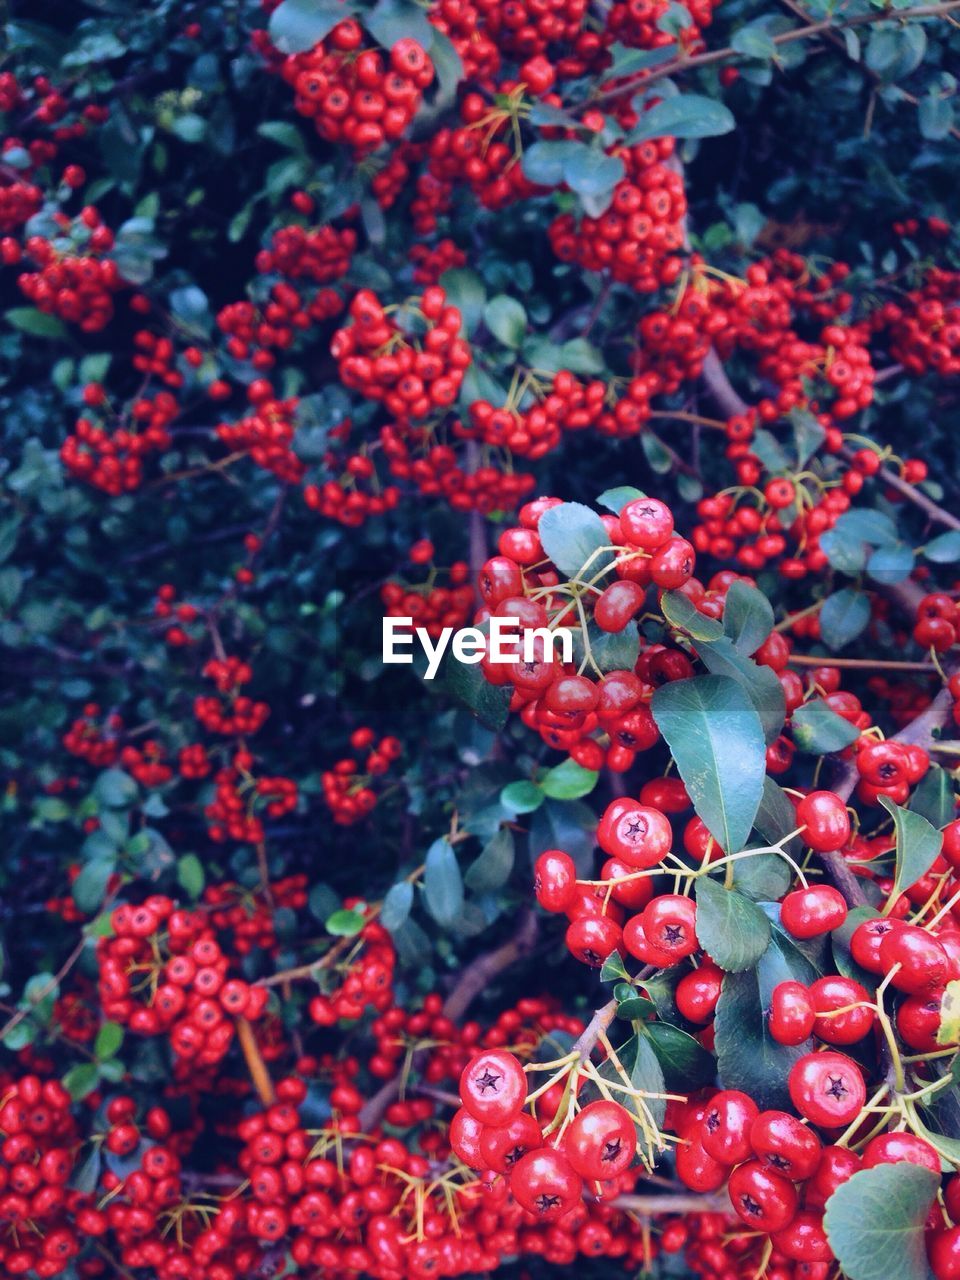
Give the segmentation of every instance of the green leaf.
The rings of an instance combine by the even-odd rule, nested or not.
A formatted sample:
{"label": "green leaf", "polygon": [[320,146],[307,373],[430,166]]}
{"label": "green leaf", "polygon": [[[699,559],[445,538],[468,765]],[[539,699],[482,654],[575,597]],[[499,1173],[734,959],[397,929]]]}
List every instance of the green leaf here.
{"label": "green leaf", "polygon": [[761,722],[766,744],[773,742],[783,727],[786,705],[784,691],[774,671],[739,652],[728,637],[722,635],[717,640],[700,644],[697,649],[701,660],[711,673],[734,680],[750,700]]}
{"label": "green leaf", "polygon": [[310,50],[328,34],[336,24],[351,15],[353,7],[338,0],[284,0],[271,14],[268,29],[271,40],[283,54],[294,54]]}
{"label": "green leaf", "polygon": [[78,908],[86,914],[93,914],[101,905],[105,897],[108,883],[116,868],[116,855],[112,853],[108,855],[96,858],[84,864],[71,887],[71,893]]}
{"label": "green leaf", "polygon": [[256,131],[258,135],[272,141],[287,150],[298,153],[304,153],[306,149],[304,138],[299,128],[290,121],[266,121],[257,126]]}
{"label": "green leaf", "polygon": [[914,551],[903,543],[877,548],[869,557],[866,568],[868,574],[873,580],[885,584],[891,584],[903,581],[908,578],[914,567]]}
{"label": "green leaf", "polygon": [[[796,811],[788,797],[775,781],[768,776],[764,779],[763,792],[754,825],[767,844],[779,843],[785,835],[797,829]],[[784,847],[789,854],[802,851],[800,839],[796,837]]]}
{"label": "green leaf", "polygon": [[762,24],[763,20],[759,20],[742,27],[735,31],[730,41],[730,47],[747,57],[765,60],[775,58],[777,47],[772,37]]}
{"label": "green leaf", "polygon": [[543,187],[557,187],[564,181],[564,164],[566,157],[580,145],[573,141],[539,140],[525,150],[521,164],[524,175],[530,182]]}
{"label": "green leaf", "polygon": [[539,518],[538,531],[544,550],[561,573],[575,577],[589,560],[591,577],[613,562],[613,557],[608,551],[597,554],[600,548],[610,545],[608,535],[600,516],[588,507],[580,503],[566,502],[549,509]]}
{"label": "green leaf", "polygon": [[[612,982],[625,983],[629,986],[631,977],[618,950],[614,951],[604,960],[600,973],[600,981],[605,982]],[[624,999],[628,995],[632,997],[635,993],[631,986],[629,992],[624,994]]]}
{"label": "green leaf", "polygon": [[624,1021],[634,1021],[644,1023],[655,1014],[655,1006],[652,1001],[643,996],[638,995],[629,983],[619,983],[614,990],[614,997],[618,1000],[617,1011],[617,1017]]}
{"label": "green leaf", "polygon": [[383,900],[380,915],[380,922],[389,932],[394,933],[404,925],[408,918],[412,907],[414,896],[413,886],[407,879],[394,884],[388,891]]}
{"label": "green leaf", "polygon": [[641,436],[641,445],[648,463],[652,470],[658,475],[668,475],[673,471],[674,459],[670,451],[655,433],[646,427]]}
{"label": "green leaf", "polygon": [[733,884],[742,894],[756,902],[776,901],[786,893],[790,887],[793,874],[789,865],[783,858],[772,852],[742,859],[733,864]]}
{"label": "green leaf", "polygon": [[728,677],[709,675],[669,683],[656,690],[651,703],[654,718],[673,755],[697,813],[724,850],[732,854],[744,847],[759,807],[765,773],[765,745],[762,725],[753,705],[738,683]]}
{"label": "green leaf", "polygon": [[797,465],[802,468],[819,447],[825,438],[826,430],[809,410],[795,409],[788,414],[793,429],[797,458]]}
{"label": "green leaf", "polygon": [[834,650],[841,649],[859,636],[869,624],[871,613],[869,601],[865,594],[852,588],[845,588],[826,598],[820,611],[819,616],[821,638],[826,646]]}
{"label": "green leaf", "polygon": [[463,905],[463,882],[454,850],[445,837],[433,842],[426,854],[423,887],[426,904],[430,913],[439,924],[447,927],[455,921]]}
{"label": "green leaf", "polygon": [[441,274],[439,282],[447,296],[447,304],[459,308],[462,318],[462,332],[468,335],[474,331],[482,318],[486,301],[486,288],[480,276],[475,272],[467,268],[451,268]]}
{"label": "green leaf", "polygon": [[930,540],[922,550],[925,557],[935,563],[953,563],[960,559],[960,530],[950,530]]}
{"label": "green leaf", "polygon": [[510,687],[492,685],[486,680],[479,666],[457,661],[449,651],[443,662],[443,686],[449,694],[468,708],[484,726],[495,731],[502,729],[507,722],[511,692]]}
{"label": "green leaf", "polygon": [[907,1163],[883,1164],[856,1172],[834,1192],[827,1202],[823,1224],[831,1247],[845,1275],[852,1280],[926,1280],[929,1274],[925,1244],[925,1222],[939,1186],[939,1176],[928,1169]]}
{"label": "green leaf", "polygon": [[58,318],[30,307],[21,307],[8,310],[5,314],[5,319],[12,327],[33,337],[63,339],[68,336],[68,329]]}
{"label": "green leaf", "polygon": [[822,699],[814,698],[795,709],[791,718],[791,728],[794,741],[798,749],[811,754],[822,755],[843,750],[859,737],[860,730],[838,714]]}
{"label": "green leaf", "polygon": [[762,1109],[792,1109],[786,1082],[791,1066],[809,1051],[809,1045],[785,1046],[778,1044],[769,1033],[766,1017],[774,987],[785,980],[796,980],[808,985],[816,979],[816,971],[807,959],[776,929],[772,929],[769,945],[754,969],[725,974],[715,1016],[715,1044],[719,1077],[723,1088],[746,1091]]}
{"label": "green leaf", "polygon": [[618,516],[624,507],[630,502],[646,496],[642,491],[632,486],[618,486],[605,490],[598,498],[596,503]]}
{"label": "green leaf", "polygon": [[762,911],[748,898],[734,889],[728,889],[707,877],[701,877],[696,881],[695,894],[697,907],[696,930],[698,940],[718,965],[728,972],[739,972],[752,967],[766,949],[770,938],[769,921]]}
{"label": "green leaf", "polygon": [[918,104],[918,123],[921,135],[929,141],[941,141],[949,135],[954,123],[953,103],[948,98],[934,92],[923,95]]}
{"label": "green leaf", "polygon": [[753,655],[771,633],[774,623],[773,609],[765,595],[757,589],[739,580],[735,580],[728,589],[725,599],[723,618],[723,629],[738,651],[747,656]]}
{"label": "green leaf", "polygon": [[723,627],[719,621],[698,611],[690,599],[680,590],[665,591],[660,602],[661,609],[667,621],[673,626],[682,630],[696,640],[703,641],[714,641],[723,636]]}
{"label": "green leaf", "polygon": [[94,1045],[94,1054],[97,1059],[102,1061],[114,1057],[119,1050],[124,1038],[124,1030],[122,1026],[112,1022],[106,1022],[99,1028]]}
{"label": "green leaf", "polygon": [[921,814],[939,831],[953,819],[956,808],[956,797],[951,775],[941,767],[934,765],[916,787],[908,805],[909,810]]}
{"label": "green leaf", "polygon": [[525,309],[521,303],[508,295],[500,294],[491,299],[485,306],[483,316],[487,329],[504,344],[512,348],[518,348],[522,343],[527,323],[527,317]]}
{"label": "green leaf", "polygon": [[181,887],[192,899],[198,899],[203,891],[205,884],[205,875],[202,863],[195,854],[189,853],[179,857],[177,865],[177,879]]}
{"label": "green leaf", "polygon": [[940,852],[943,835],[921,814],[897,805],[885,795],[881,795],[878,800],[893,818],[896,838],[894,887],[890,896],[894,900],[929,871]]}
{"label": "green leaf", "polygon": [[70,1069],[62,1079],[62,1084],[74,1101],[80,1101],[94,1091],[99,1083],[100,1073],[98,1063],[84,1062]]}
{"label": "green leaf", "polygon": [[325,922],[325,928],[328,933],[340,937],[352,937],[357,935],[364,926],[364,917],[357,911],[345,908],[340,908],[332,913]]}
{"label": "green leaf", "polygon": [[139,792],[137,784],[131,776],[120,769],[110,768],[99,774],[93,786],[93,794],[99,803],[109,808],[118,809],[127,808],[136,802]]}
{"label": "green leaf", "polygon": [[577,374],[592,375],[604,373],[605,363],[602,355],[594,345],[583,337],[568,340],[559,347],[560,368]]}
{"label": "green leaf", "polygon": [[363,24],[384,48],[390,49],[402,38],[411,37],[417,40],[426,51],[432,47],[434,29],[430,24],[423,9],[409,0],[379,0],[371,11],[364,11]]}
{"label": "green leaf", "polygon": [[551,769],[540,781],[539,786],[544,795],[559,800],[577,799],[593,791],[599,776],[597,771],[585,769],[572,759],[568,759]]}
{"label": "green leaf", "polygon": [[513,834],[509,827],[504,827],[491,838],[466,872],[464,878],[466,886],[476,892],[486,892],[500,888],[509,878],[515,861],[515,844]]}
{"label": "green leaf", "polygon": [[570,856],[576,865],[579,877],[587,878],[591,875],[597,818],[591,809],[580,801],[559,801],[547,798],[532,818],[529,830],[529,852],[531,860],[535,860],[541,853],[549,849],[564,849]]}
{"label": "green leaf", "polygon": [[865,568],[872,548],[898,544],[899,538],[896,526],[889,516],[873,509],[858,509],[842,513],[832,528],[821,535],[820,544],[832,566],[846,573],[857,573]]}
{"label": "green leaf", "polygon": [[[629,1074],[631,1085],[636,1089],[650,1095],[665,1093],[665,1083],[663,1071],[651,1040],[644,1033],[637,1033],[617,1049],[617,1056],[625,1071]],[[662,1098],[650,1096],[645,1101],[658,1126],[663,1122],[666,1104]],[[607,1060],[598,1070],[602,1077],[617,1084],[623,1084],[622,1079],[611,1061]],[[638,1130],[638,1139],[646,1145],[647,1141]]]}
{"label": "green leaf", "polygon": [[544,793],[538,785],[529,780],[518,780],[507,785],[500,791],[500,801],[504,808],[516,815],[533,812],[539,808],[544,801]]}
{"label": "green leaf", "polygon": [[595,197],[610,193],[625,174],[624,162],[619,157],[607,155],[603,150],[580,143],[565,153],[563,160],[563,178],[567,185],[580,196]]}
{"label": "green leaf", "polygon": [[628,136],[627,142],[632,145],[647,139],[671,136],[677,138],[700,138],[718,136],[731,132],[735,127],[736,122],[731,112],[723,103],[701,95],[683,93],[663,100],[642,114],[640,122]]}
{"label": "green leaf", "polygon": [[643,1024],[643,1030],[650,1040],[663,1072],[667,1090],[686,1093],[714,1082],[716,1075],[716,1062],[712,1055],[692,1036],[683,1030],[665,1022],[649,1022]]}

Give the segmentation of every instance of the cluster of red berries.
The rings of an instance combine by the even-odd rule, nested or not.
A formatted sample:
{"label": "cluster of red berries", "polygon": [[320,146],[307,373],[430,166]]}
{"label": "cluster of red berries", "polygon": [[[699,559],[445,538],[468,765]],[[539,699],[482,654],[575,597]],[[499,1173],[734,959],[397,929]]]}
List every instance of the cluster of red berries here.
{"label": "cluster of red berries", "polygon": [[270,472],[287,484],[299,484],[305,473],[305,465],[293,450],[296,427],[295,416],[297,405],[296,398],[283,400],[276,398],[272,384],[265,379],[258,379],[246,389],[253,408],[247,416],[230,423],[222,421],[216,428],[216,436],[231,453],[240,452],[246,453],[256,465]]}
{"label": "cluster of red berries", "polygon": [[[306,278],[322,285],[340,279],[348,273],[357,242],[357,233],[351,226],[339,229],[329,225],[307,228],[294,224],[275,231],[269,249],[262,250],[257,256],[256,267],[261,274],[276,272],[292,279]],[[302,310],[303,304],[298,294],[287,286],[276,286],[272,295],[272,304],[283,307],[295,327],[305,327],[302,320],[311,318],[309,313]]]}
{"label": "cluster of red berries", "polygon": [[[432,570],[425,584],[414,586],[391,580],[381,588],[380,597],[386,617],[410,618],[414,627],[422,627],[435,639],[445,627],[459,628],[465,625],[474,605],[474,591],[469,582],[469,566],[464,560],[452,563],[447,572],[447,586],[436,585],[437,570]],[[426,542],[411,549],[410,558],[414,563],[423,564],[433,559],[434,551],[432,543]],[[430,550],[424,559],[424,547]]]}
{"label": "cluster of red berries", "polygon": [[204,1066],[220,1063],[233,1042],[236,1019],[256,1020],[262,1016],[270,992],[264,987],[252,986],[242,979],[229,976],[230,961],[221,948],[205,912],[184,910],[166,896],[153,895],[139,905],[122,904],[111,911],[112,936],[97,939],[100,999],[106,1017],[143,1036],[168,1035],[179,1072],[193,1064]]}
{"label": "cluster of red berries", "polygon": [[459,1089],[462,1106],[451,1121],[450,1140],[455,1152],[468,1166],[478,1170],[490,1170],[508,1177],[511,1193],[523,1209],[537,1221],[548,1223],[563,1218],[581,1201],[585,1182],[603,1183],[615,1180],[633,1164],[636,1151],[636,1128],[630,1113],[616,1102],[600,1099],[582,1108],[563,1132],[563,1140],[551,1145],[545,1141],[539,1120],[524,1108],[527,1097],[527,1077],[520,1059],[505,1050],[489,1049],[474,1056],[462,1072]]}
{"label": "cluster of red berries", "polygon": [[[23,226],[40,208],[43,196],[41,188],[31,183],[13,179],[0,188],[0,231],[6,234]],[[13,265],[20,259],[19,242],[13,239],[0,243],[0,254],[5,265]]]}
{"label": "cluster of red berries", "polygon": [[253,776],[254,758],[247,750],[236,751],[231,764],[220,769],[214,776],[215,791],[213,800],[203,808],[210,838],[218,843],[228,840],[257,844],[264,840],[265,834],[261,810],[267,817],[276,818],[293,811],[298,803],[298,785],[291,779],[284,777]]}
{"label": "cluster of red berries", "polygon": [[99,768],[107,768],[116,763],[120,750],[118,735],[123,729],[123,720],[118,714],[112,713],[106,718],[103,727],[95,723],[101,715],[101,707],[95,703],[89,703],[84,706],[82,715],[74,720],[62,738],[63,745],[68,752]]}
{"label": "cluster of red berries", "polygon": [[[360,527],[370,516],[381,515],[396,508],[401,493],[396,486],[381,486],[374,461],[363,445],[357,452],[348,452],[349,440],[353,426],[352,419],[346,418],[328,432],[329,447],[323,458],[323,464],[327,471],[339,477],[320,484],[307,483],[304,487],[304,500],[309,508],[348,527]],[[362,489],[360,484],[370,484],[370,490]]]}
{"label": "cluster of red berries", "polygon": [[915,744],[903,743],[893,739],[879,741],[866,735],[854,744],[854,759],[859,776],[856,794],[861,803],[877,805],[880,796],[886,796],[898,804],[906,803],[912,787],[923,778],[930,768],[930,759],[926,750]]}
{"label": "cluster of red berries", "polygon": [[295,90],[294,107],[300,114],[312,119],[319,134],[328,142],[344,142],[351,146],[358,157],[376,150],[385,142],[399,140],[416,114],[424,91],[434,80],[434,67],[428,55],[416,40],[406,36],[393,45],[386,59],[377,47],[364,47],[364,32],[359,22],[349,17],[335,26],[328,36],[311,50],[288,57],[282,64],[281,75]]}
{"label": "cluster of red berries", "polygon": [[170,781],[173,775],[173,768],[165,761],[165,750],[162,744],[153,739],[147,739],[140,749],[129,744],[124,746],[120,754],[120,765],[142,785],[147,788],[159,787]]}
{"label": "cluster of red berries", "polygon": [[351,825],[367,816],[376,805],[377,795],[371,784],[373,778],[383,775],[402,753],[402,744],[393,736],[384,737],[378,742],[373,730],[365,726],[352,731],[349,744],[354,752],[366,754],[362,767],[354,758],[344,758],[321,774],[324,801],[330,810],[334,821],[340,825]]}
{"label": "cluster of red berries", "polygon": [[[515,118],[508,108],[493,108],[481,93],[466,93],[460,105],[462,125],[458,127],[442,127],[433,134],[427,145],[428,165],[427,176],[433,179],[432,185],[418,182],[417,191],[422,206],[415,214],[420,234],[427,234],[438,213],[443,211],[454,185],[467,183],[475,197],[485,208],[497,210],[543,191],[526,177],[516,150],[516,136],[512,126]],[[526,86],[511,80],[496,85],[497,101],[521,93]]]}
{"label": "cluster of red berries", "polygon": [[202,897],[202,904],[210,910],[210,921],[216,930],[230,933],[232,950],[242,957],[257,948],[273,953],[277,945],[275,911],[281,908],[293,911],[302,910],[307,904],[308,877],[301,873],[271,881],[267,887],[251,890],[229,881],[207,886]]}
{"label": "cluster of red berries", "polygon": [[253,675],[252,667],[232,655],[220,659],[212,659],[203,667],[203,674],[214,680],[220,696],[199,694],[194,701],[194,713],[198,721],[210,732],[231,736],[254,734],[263,726],[270,714],[269,704],[257,701],[237,692],[239,688],[250,681]]}
{"label": "cluster of red berries", "polygon": [[960,628],[960,612],[957,601],[953,596],[945,592],[934,592],[926,595],[918,605],[916,621],[913,630],[913,638],[926,650],[932,649],[939,653],[943,653],[955,646]]}
{"label": "cluster of red berries", "polygon": [[471,362],[470,347],[459,335],[462,319],[459,309],[447,305],[445,292],[438,286],[431,286],[419,300],[418,309],[427,327],[421,339],[415,343],[388,317],[373,291],[360,289],[348,307],[352,325],[335,331],[330,350],[338,364],[342,384],[370,399],[382,402],[389,413],[401,421],[424,418],[436,411],[445,411],[457,398],[465,371]]}
{"label": "cluster of red berries", "polygon": [[260,310],[250,301],[235,302],[224,307],[217,314],[218,328],[227,336],[226,349],[231,358],[249,361],[259,373],[273,368],[276,361],[274,350],[287,350],[292,346],[298,333],[308,330],[313,323],[329,319],[343,311],[343,301],[334,289],[320,288],[309,303],[305,303],[299,292],[284,281],[271,286],[269,301]]}
{"label": "cluster of red berries", "polygon": [[[587,769],[606,765],[622,772],[631,765],[637,752],[649,749],[660,737],[647,704],[654,688],[631,670],[616,670],[596,680],[543,652],[532,660],[522,657],[511,663],[492,663],[485,654],[480,667],[490,683],[513,686],[510,707],[553,748],[566,751]],[[593,604],[593,622],[603,633],[614,634],[625,630],[642,609],[650,583],[663,590],[680,588],[691,579],[695,563],[694,547],[675,534],[670,508],[657,499],[638,498],[625,505],[619,516],[602,516],[605,532],[616,555],[613,564],[617,579],[599,590]],[[560,592],[551,597],[542,588],[559,587],[562,580],[546,555],[537,529],[544,514],[560,504],[558,499],[542,497],[520,509],[519,524],[501,533],[498,555],[484,564],[479,583],[485,607],[480,620],[492,615],[517,617],[522,633],[561,619],[570,629],[578,624],[569,597]],[[598,729],[608,736],[606,749],[593,736]],[[668,678],[679,679],[688,671],[677,671]]]}
{"label": "cluster of red berries", "polygon": [[61,447],[60,458],[69,473],[110,495],[116,497],[137,490],[143,481],[143,460],[148,454],[166,451],[171,445],[169,425],[179,412],[179,404],[169,392],[159,392],[153,397],[141,396],[129,406],[129,422],[122,417],[112,432],[85,416],[78,419],[73,434],[66,437]]}
{"label": "cluster of red berries", "polygon": [[74,1171],[79,1132],[71,1111],[71,1098],[58,1080],[43,1080],[35,1074],[25,1074],[15,1081],[3,1080],[0,1110],[0,1216],[0,1262],[9,1276],[31,1274],[47,1278],[61,1274],[80,1249],[80,1242],[69,1225],[68,1203],[72,1193],[67,1188]]}
{"label": "cluster of red berries", "polygon": [[173,584],[165,583],[158,588],[152,614],[166,625],[164,637],[167,644],[174,648],[186,647],[195,642],[195,638],[184,628],[200,619],[200,613],[197,607],[188,601],[177,602],[177,589]]}
{"label": "cluster of red berries", "polygon": [[469,472],[459,465],[456,451],[448,444],[438,443],[434,433],[427,428],[405,427],[398,423],[382,427],[380,439],[391,473],[395,478],[411,481],[423,496],[444,498],[453,509],[461,512],[476,511],[488,513],[498,510],[512,510],[535,487],[535,477],[530,473],[516,472],[486,462]]}
{"label": "cluster of red berries", "polygon": [[629,284],[639,292],[650,293],[677,280],[683,267],[678,252],[682,247],[686,200],[683,181],[678,172],[665,163],[674,152],[674,139],[667,138],[613,151],[625,164],[626,174],[615,187],[609,210],[598,217],[582,217],[578,226],[572,213],[560,214],[547,229],[553,250],[562,261],[576,263],[589,271],[609,271],[614,279]]}
{"label": "cluster of red berries", "polygon": [[432,247],[422,244],[413,244],[408,255],[414,265],[413,278],[415,283],[422,286],[430,286],[437,285],[441,276],[445,271],[466,266],[467,258],[465,253],[451,238],[443,238]]}
{"label": "cluster of red berries", "polygon": [[38,265],[39,271],[21,273],[18,277],[18,285],[25,297],[41,311],[77,324],[83,332],[92,333],[102,330],[113,316],[112,296],[125,284],[113,259],[59,252],[54,243],[39,236],[31,236],[26,243],[26,252]]}
{"label": "cluster of red berries", "polygon": [[942,376],[953,376],[960,372],[960,273],[932,267],[919,290],[911,291],[901,303],[886,302],[878,313],[878,320],[889,327],[890,354],[916,377],[932,370]]}
{"label": "cluster of red berries", "polygon": [[[332,984],[311,999],[307,1010],[313,1022],[323,1027],[334,1027],[341,1019],[358,1020],[370,1007],[383,1014],[393,1003],[393,979],[396,962],[396,953],[389,934],[376,920],[369,920],[358,933],[359,951],[352,950],[350,959],[341,970],[332,975]],[[344,905],[347,909],[363,910],[364,906],[359,900],[348,899]],[[391,1061],[391,1076],[395,1064]]]}

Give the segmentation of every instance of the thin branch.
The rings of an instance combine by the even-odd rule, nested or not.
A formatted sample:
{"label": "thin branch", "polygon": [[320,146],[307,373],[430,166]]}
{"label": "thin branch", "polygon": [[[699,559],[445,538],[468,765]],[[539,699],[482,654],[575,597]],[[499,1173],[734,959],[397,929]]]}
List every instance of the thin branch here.
{"label": "thin branch", "polygon": [[[520,919],[515,936],[501,946],[478,957],[465,968],[444,1003],[442,1010],[443,1015],[454,1020],[461,1018],[472,1001],[500,974],[532,951],[536,941],[538,926],[534,912],[529,908]],[[400,1094],[404,1076],[399,1074],[388,1081],[365,1103],[358,1116],[359,1132],[369,1133],[379,1124],[387,1108]],[[429,1050],[420,1050],[413,1055],[412,1066],[414,1070],[422,1066],[429,1055]]]}
{"label": "thin branch", "polygon": [[[781,33],[772,37],[773,44],[779,47],[802,40],[884,21],[904,21],[929,17],[940,17],[960,7],[960,0],[948,0],[943,4],[918,6],[910,9],[896,10],[883,10],[855,15],[839,22],[827,19]],[[616,101],[638,88],[647,88],[662,79],[698,68],[748,56],[730,46],[687,57],[682,55],[654,69],[640,72],[624,78],[616,88],[607,90],[587,100],[585,107],[594,108]]]}
{"label": "thin branch", "polygon": [[624,1211],[646,1216],[666,1214],[707,1213],[717,1213],[726,1214],[733,1213],[728,1194],[724,1191],[713,1194],[680,1194],[646,1195],[623,1194],[603,1203],[610,1207]]}
{"label": "thin branch", "polygon": [[[934,502],[916,487],[888,468],[882,467],[875,477],[907,499],[923,511],[931,521],[956,530],[960,530],[960,519]],[[844,445],[839,452],[841,457],[848,461],[852,461],[855,451]]]}
{"label": "thin branch", "polygon": [[581,1062],[585,1062],[589,1057],[599,1038],[608,1028],[616,1016],[618,1002],[615,998],[596,1010],[584,1031],[573,1046],[573,1051],[578,1052]]}

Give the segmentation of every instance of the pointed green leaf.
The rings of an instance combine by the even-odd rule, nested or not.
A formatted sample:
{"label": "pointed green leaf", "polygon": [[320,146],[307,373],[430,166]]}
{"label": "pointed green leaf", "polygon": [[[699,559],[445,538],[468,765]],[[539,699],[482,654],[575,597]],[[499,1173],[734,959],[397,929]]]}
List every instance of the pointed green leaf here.
{"label": "pointed green leaf", "polygon": [[735,889],[728,889],[707,877],[701,877],[696,881],[695,894],[697,907],[696,930],[698,940],[718,965],[728,972],[740,972],[753,966],[766,949],[770,938],[770,927],[768,919],[756,904]]}
{"label": "pointed green leaf", "polygon": [[929,1274],[925,1244],[925,1222],[939,1185],[939,1176],[928,1169],[902,1162],[895,1165],[885,1164],[859,1171],[837,1188],[826,1204],[824,1227],[830,1244],[844,1274],[852,1280],[926,1280]]}
{"label": "pointed green leaf", "polygon": [[894,819],[896,868],[891,898],[895,899],[928,872],[939,854],[942,843],[942,834],[919,813],[904,808],[896,804],[886,796],[881,795],[878,800]]}
{"label": "pointed green leaf", "polygon": [[726,853],[738,852],[745,846],[762,797],[766,754],[763,730],[755,708],[740,686],[729,677],[709,675],[669,683],[656,690],[651,704],[654,718],[673,755],[697,813]]}

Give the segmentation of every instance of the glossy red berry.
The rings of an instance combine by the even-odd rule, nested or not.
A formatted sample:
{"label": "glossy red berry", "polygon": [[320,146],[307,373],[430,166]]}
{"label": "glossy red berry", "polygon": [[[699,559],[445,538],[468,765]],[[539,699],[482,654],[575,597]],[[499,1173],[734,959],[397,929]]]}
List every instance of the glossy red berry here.
{"label": "glossy red berry", "polygon": [[475,1055],[463,1070],[460,1079],[459,1091],[463,1105],[471,1115],[485,1125],[504,1125],[521,1111],[528,1091],[526,1076],[519,1061],[513,1054],[499,1050],[489,1050]]}

